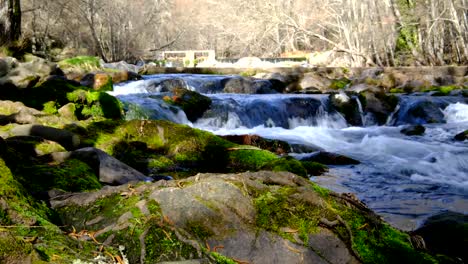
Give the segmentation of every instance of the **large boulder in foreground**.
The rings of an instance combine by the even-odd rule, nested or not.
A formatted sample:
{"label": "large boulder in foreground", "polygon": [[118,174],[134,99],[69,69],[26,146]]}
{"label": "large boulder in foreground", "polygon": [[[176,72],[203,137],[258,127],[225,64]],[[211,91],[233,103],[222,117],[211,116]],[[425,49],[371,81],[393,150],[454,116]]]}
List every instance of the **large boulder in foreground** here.
{"label": "large boulder in foreground", "polygon": [[288,173],[258,172],[238,174],[202,174],[180,181],[150,183],[133,186],[105,187],[100,191],[83,194],[60,195],[49,201],[59,214],[65,226],[74,226],[77,232],[84,230],[92,230],[94,241],[115,248],[124,245],[130,263],[157,263],[163,261],[183,261],[204,259],[204,263],[219,263],[221,259],[249,263],[411,263],[432,263],[432,256],[416,251],[409,241],[409,236],[390,227],[364,206],[349,196],[331,193],[296,175]]}
{"label": "large boulder in foreground", "polygon": [[435,215],[426,220],[422,227],[416,230],[414,233],[423,237],[426,247],[435,254],[443,254],[453,257],[453,263],[468,263],[468,254],[467,250],[468,246],[468,215],[452,212],[446,212],[436,215]]}

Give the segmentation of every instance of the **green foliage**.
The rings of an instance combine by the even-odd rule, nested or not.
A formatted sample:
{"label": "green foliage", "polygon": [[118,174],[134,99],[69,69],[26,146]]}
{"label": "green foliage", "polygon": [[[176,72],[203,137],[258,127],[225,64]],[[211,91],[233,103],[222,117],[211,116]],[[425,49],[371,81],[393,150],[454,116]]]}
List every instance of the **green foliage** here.
{"label": "green foliage", "polygon": [[245,71],[244,71],[238,74],[241,76],[244,77],[252,77],[256,75],[257,73],[258,72],[254,69],[250,69]]}
{"label": "green foliage", "polygon": [[232,171],[246,171],[251,170],[255,171],[258,170],[267,163],[279,159],[276,155],[268,151],[256,149],[235,149],[228,152],[229,158],[229,164]]}

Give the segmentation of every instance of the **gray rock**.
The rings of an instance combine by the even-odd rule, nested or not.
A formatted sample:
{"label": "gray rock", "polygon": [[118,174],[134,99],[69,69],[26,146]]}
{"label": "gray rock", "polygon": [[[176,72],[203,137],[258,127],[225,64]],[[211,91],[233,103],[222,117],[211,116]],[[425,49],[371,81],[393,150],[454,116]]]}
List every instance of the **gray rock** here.
{"label": "gray rock", "polygon": [[125,164],[101,150],[92,147],[88,147],[74,151],[70,154],[70,158],[74,158],[82,161],[86,163],[95,170],[100,182],[112,185],[121,185],[129,182],[144,181],[152,181],[151,177],[148,177],[136,170]]}
{"label": "gray rock", "polygon": [[0,77],[1,77],[5,76],[8,72],[9,71],[9,67],[7,63],[4,59],[0,58]]}
{"label": "gray rock", "polygon": [[71,132],[65,130],[39,125],[20,125],[22,126],[17,126],[10,131],[11,134],[15,136],[35,136],[39,137],[56,142],[63,146],[66,150],[73,150],[78,148],[80,144],[80,140],[79,136]]}

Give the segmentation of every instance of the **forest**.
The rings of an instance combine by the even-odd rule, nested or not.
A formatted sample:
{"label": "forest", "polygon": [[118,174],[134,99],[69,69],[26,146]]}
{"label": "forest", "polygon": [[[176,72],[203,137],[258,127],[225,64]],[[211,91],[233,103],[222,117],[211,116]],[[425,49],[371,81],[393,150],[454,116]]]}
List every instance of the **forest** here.
{"label": "forest", "polygon": [[[1,0],[0,27],[3,41],[20,39],[32,53],[53,59],[65,53],[97,55],[106,61],[134,60],[151,57],[154,52],[166,50],[207,49],[216,50],[217,56],[224,58],[238,58],[248,56],[275,57],[317,52],[331,52],[344,58],[349,66],[362,66],[459,65],[468,62],[468,5],[466,0],[302,0],[134,0]],[[14,27],[13,34],[7,33]]]}

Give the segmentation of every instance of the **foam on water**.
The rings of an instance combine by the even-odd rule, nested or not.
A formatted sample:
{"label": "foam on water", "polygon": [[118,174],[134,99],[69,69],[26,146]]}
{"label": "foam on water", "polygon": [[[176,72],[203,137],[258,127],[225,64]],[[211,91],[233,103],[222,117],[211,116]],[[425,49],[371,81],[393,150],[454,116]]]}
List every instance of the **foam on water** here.
{"label": "foam on water", "polygon": [[455,104],[450,104],[443,112],[447,123],[451,123],[468,122],[468,104],[457,103]]}

